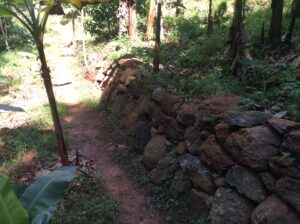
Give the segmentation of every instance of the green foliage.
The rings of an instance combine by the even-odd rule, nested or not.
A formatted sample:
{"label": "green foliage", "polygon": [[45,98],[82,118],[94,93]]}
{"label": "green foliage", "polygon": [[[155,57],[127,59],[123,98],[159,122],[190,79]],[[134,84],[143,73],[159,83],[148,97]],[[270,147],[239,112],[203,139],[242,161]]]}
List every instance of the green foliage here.
{"label": "green foliage", "polygon": [[48,175],[39,177],[36,181],[25,190],[20,199],[23,205],[26,209],[29,215],[30,219],[33,219],[42,212],[47,210],[51,207],[55,206],[60,200],[65,190],[68,186],[69,182],[75,178],[76,174],[76,167],[62,167],[54,171]]}
{"label": "green foliage", "polygon": [[113,198],[107,193],[104,185],[100,179],[94,179],[82,176],[75,181],[76,184],[71,187],[65,195],[64,199],[58,208],[56,214],[53,219],[52,224],[76,224],[91,223],[112,224],[117,223],[117,216],[119,205],[118,201]]}
{"label": "green foliage", "polygon": [[116,0],[111,0],[113,1],[103,4],[93,5],[89,6],[86,8],[87,16],[85,23],[85,27],[87,31],[98,39],[102,39],[103,38],[107,39],[116,36],[117,32],[117,18],[116,14],[118,7],[118,1]]}
{"label": "green foliage", "polygon": [[[8,182],[8,177],[0,173],[0,206],[1,222],[3,221],[8,224],[28,224],[28,216],[33,224],[48,224],[50,220],[49,218],[45,218],[45,214],[49,213],[48,217],[52,216],[48,211],[60,201],[62,197],[64,192],[68,185],[70,181],[74,179],[76,175],[76,167],[62,167],[54,171],[48,175],[39,177],[34,183],[25,189],[20,198],[20,199],[20,203]],[[22,204],[25,207],[23,209]]]}
{"label": "green foliage", "polygon": [[26,211],[22,206],[11,187],[9,182],[9,178],[6,176],[2,174],[0,174],[0,217],[1,223],[10,224],[28,224],[29,222],[28,215]]}

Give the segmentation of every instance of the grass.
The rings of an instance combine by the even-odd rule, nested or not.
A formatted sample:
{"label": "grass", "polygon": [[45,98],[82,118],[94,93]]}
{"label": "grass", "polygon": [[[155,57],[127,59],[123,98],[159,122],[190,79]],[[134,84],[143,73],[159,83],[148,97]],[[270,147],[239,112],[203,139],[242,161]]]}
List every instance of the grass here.
{"label": "grass", "polygon": [[94,179],[83,176],[80,176],[74,183],[66,193],[64,199],[59,206],[52,222],[52,224],[86,224],[90,223],[97,224],[116,224],[119,205],[118,201],[108,194],[101,179],[99,178]]}
{"label": "grass", "polygon": [[99,99],[91,98],[85,98],[81,100],[81,104],[85,106],[90,111],[100,112],[106,110],[107,110],[107,102],[103,101],[99,101]]}

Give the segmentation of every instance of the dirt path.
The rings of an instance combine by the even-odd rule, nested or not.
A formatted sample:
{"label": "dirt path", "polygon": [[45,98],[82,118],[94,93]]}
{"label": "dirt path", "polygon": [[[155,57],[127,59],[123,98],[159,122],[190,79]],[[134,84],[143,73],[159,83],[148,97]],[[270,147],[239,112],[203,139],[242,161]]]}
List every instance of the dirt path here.
{"label": "dirt path", "polygon": [[[66,132],[71,138],[69,145],[70,150],[79,150],[80,154],[86,155],[91,159],[95,160],[96,164],[107,187],[107,189],[114,197],[120,201],[119,224],[160,224],[164,223],[159,212],[152,210],[146,205],[145,198],[145,194],[139,189],[132,184],[127,171],[121,168],[117,163],[113,161],[113,155],[114,143],[109,134],[103,125],[106,119],[105,113],[91,112],[80,103],[80,99],[88,97],[100,97],[101,92],[93,87],[93,84],[83,79],[75,71],[81,68],[74,66],[74,60],[77,60],[75,56],[58,56],[50,63],[57,65],[53,73],[53,81],[58,102],[68,105],[70,111],[69,115],[64,118],[68,125]],[[64,38],[58,39],[64,46]]]}

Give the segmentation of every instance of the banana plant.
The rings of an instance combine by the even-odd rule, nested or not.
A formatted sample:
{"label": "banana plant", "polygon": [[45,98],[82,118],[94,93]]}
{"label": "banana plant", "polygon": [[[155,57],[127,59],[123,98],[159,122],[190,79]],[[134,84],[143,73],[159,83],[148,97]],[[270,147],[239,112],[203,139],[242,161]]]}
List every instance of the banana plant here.
{"label": "banana plant", "polygon": [[[9,182],[9,178],[3,174],[0,174],[0,223],[7,224],[48,224],[55,212],[55,207],[62,197],[70,181],[72,181],[76,176],[76,168],[73,166],[65,166],[54,171],[48,175],[39,177],[34,183],[27,188],[23,186],[14,191]],[[19,195],[19,198],[16,196]]]}
{"label": "banana plant", "polygon": [[45,30],[49,15],[53,13],[53,8],[61,6],[61,4],[71,4],[80,10],[85,4],[93,4],[111,1],[109,0],[0,0],[0,17],[14,17],[29,31],[33,38],[38,52],[39,58],[41,65],[41,76],[43,80],[47,95],[51,111],[55,131],[59,154],[63,165],[68,165],[69,161],[63,134],[62,128],[59,117],[57,107],[56,101],[54,93],[51,79],[50,70],[47,63],[46,56],[44,48],[44,38]]}

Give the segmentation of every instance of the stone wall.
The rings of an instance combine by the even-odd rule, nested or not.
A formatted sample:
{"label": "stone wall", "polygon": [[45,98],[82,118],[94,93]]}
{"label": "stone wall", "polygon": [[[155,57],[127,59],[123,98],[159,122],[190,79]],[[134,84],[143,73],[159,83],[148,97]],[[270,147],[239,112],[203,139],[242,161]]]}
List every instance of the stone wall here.
{"label": "stone wall", "polygon": [[176,196],[187,192],[191,198],[190,208],[191,214],[208,218],[211,224],[245,224],[249,223],[262,224],[282,224],[286,223],[293,224],[299,223],[300,205],[300,124],[275,116],[269,112],[259,111],[241,111],[238,106],[240,98],[234,95],[218,96],[206,99],[198,98],[191,101],[185,101],[182,97],[169,93],[159,86],[145,83],[142,70],[135,68],[136,64],[132,62],[126,67],[122,62],[114,72],[110,74],[109,80],[105,86],[104,99],[107,101],[113,115],[120,120],[122,126],[130,132],[135,137],[137,145],[137,151],[142,154],[142,162],[149,171],[151,180],[154,184],[159,185],[166,181],[172,181],[171,189]]}

